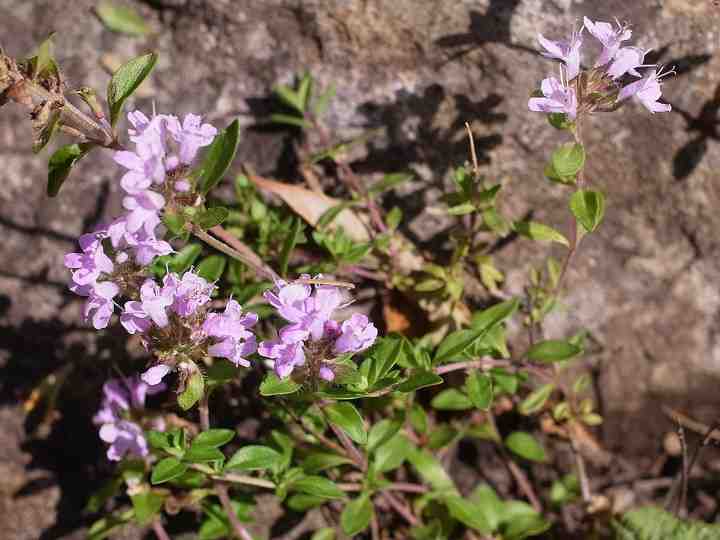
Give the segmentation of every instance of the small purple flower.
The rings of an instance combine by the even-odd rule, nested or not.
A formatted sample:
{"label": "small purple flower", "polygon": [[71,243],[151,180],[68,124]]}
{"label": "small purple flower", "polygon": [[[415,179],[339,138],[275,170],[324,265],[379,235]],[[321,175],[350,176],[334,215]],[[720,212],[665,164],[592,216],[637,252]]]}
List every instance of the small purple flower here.
{"label": "small purple flower", "polygon": [[251,312],[243,313],[240,305],[237,301],[230,299],[227,303],[223,313],[209,313],[206,318],[203,324],[202,329],[208,336],[221,338],[230,337],[243,334],[249,328],[253,326],[257,323],[258,319],[257,315]]}
{"label": "small purple flower", "polygon": [[165,174],[165,169],[159,156],[153,155],[142,156],[137,153],[128,151],[117,151],[113,157],[114,161],[129,170],[121,179],[121,186],[128,194],[134,194],[147,189],[154,183],[160,183],[164,180]]}
{"label": "small purple flower", "polygon": [[570,81],[579,75],[581,58],[580,57],[580,51],[582,44],[582,28],[579,32],[573,32],[569,40],[550,41],[541,34],[538,34],[538,40],[541,45],[546,51],[542,53],[543,56],[560,60],[565,63],[567,70],[567,76]]}
{"label": "small purple flower", "polygon": [[159,222],[158,212],[165,206],[165,199],[161,194],[150,190],[145,190],[126,196],[123,200],[123,207],[129,211],[126,218],[126,228],[128,232],[133,233],[143,226],[148,233],[152,233]]}
{"label": "small purple flower", "polygon": [[644,58],[648,51],[638,47],[626,47],[620,48],[609,67],[607,72],[610,77],[614,79],[618,79],[626,73],[630,74],[637,77],[643,77],[635,68],[643,67]]}
{"label": "small purple flower", "polygon": [[203,324],[202,329],[207,336],[221,339],[208,348],[209,356],[226,358],[236,365],[248,367],[250,363],[246,357],[254,353],[257,349],[256,336],[247,329],[257,324],[257,315],[253,313],[243,313],[238,302],[232,299],[227,302],[224,313],[210,313]]}
{"label": "small purple flower", "polygon": [[99,330],[106,328],[114,311],[114,307],[113,298],[120,293],[119,287],[114,283],[110,281],[96,282],[90,292],[84,308],[83,315],[86,321],[91,321],[94,328]]}
{"label": "small purple flower", "polygon": [[653,70],[648,73],[640,80],[627,85],[621,89],[618,98],[619,102],[634,96],[652,113],[659,112],[668,112],[672,109],[671,105],[658,102],[658,100],[661,96],[661,79],[671,73]]}
{"label": "small purple flower", "polygon": [[174,117],[170,118],[167,124],[168,130],[179,147],[178,158],[181,164],[189,165],[193,162],[200,148],[211,144],[217,133],[217,129],[211,125],[202,123],[202,119],[199,115],[191,114],[187,114],[184,118],[181,126],[178,119]]}
{"label": "small purple flower", "polygon": [[273,360],[273,367],[278,377],[283,378],[289,376],[295,367],[304,365],[305,361],[305,354],[302,342],[290,343],[285,343],[279,340],[265,341],[258,346],[258,353],[263,356]]}
{"label": "small purple flower", "polygon": [[72,283],[80,287],[91,285],[99,278],[102,273],[111,273],[114,267],[112,261],[104,252],[99,232],[81,235],[79,242],[83,253],[70,253],[65,255],[64,263],[67,268],[76,270],[72,273]]}
{"label": "small purple flower", "polygon": [[121,324],[129,334],[141,333],[140,334],[146,333],[152,326],[152,322],[148,315],[143,308],[141,302],[135,301],[130,301],[125,303],[124,309],[120,317]]}
{"label": "small purple flower", "polygon": [[577,115],[577,97],[573,88],[564,86],[561,81],[554,77],[550,77],[543,80],[541,84],[541,90],[544,96],[543,98],[537,97],[530,98],[528,105],[529,109],[534,112],[557,113],[565,113],[571,119],[575,119]]}
{"label": "small purple flower", "polygon": [[355,353],[366,349],[374,343],[378,335],[378,331],[374,324],[369,321],[368,317],[362,314],[356,313],[341,324],[341,334],[336,341],[334,347],[335,352],[341,354],[350,352]]}
{"label": "small purple flower", "polygon": [[199,308],[209,302],[215,286],[191,271],[186,271],[178,283],[175,294],[175,300],[173,304],[173,310],[179,315],[185,317],[193,315]]}
{"label": "small purple flower", "polygon": [[596,68],[607,64],[614,58],[620,48],[621,43],[631,38],[632,32],[628,27],[621,25],[617,20],[615,28],[611,23],[603,22],[594,22],[584,16],[584,26],[588,31],[592,35],[602,44],[603,49],[595,64]]}
{"label": "small purple flower", "polygon": [[161,288],[153,279],[148,279],[141,287],[140,293],[142,309],[158,327],[163,328],[169,324],[169,318],[165,310],[173,304],[175,289],[172,285],[168,286],[169,281],[167,274],[164,280],[164,286]]}
{"label": "small purple flower", "polygon": [[251,332],[245,332],[243,335],[235,337],[229,337],[208,347],[208,355],[227,359],[237,366],[249,367],[250,363],[246,357],[254,353],[257,349],[256,338]]}
{"label": "small purple flower", "polygon": [[154,394],[165,390],[165,385],[148,386],[136,376],[128,379],[112,379],[106,382],[103,388],[103,400],[100,409],[93,419],[94,423],[101,426],[98,434],[102,440],[110,445],[107,452],[108,460],[119,461],[127,455],[139,457],[145,457],[148,453],[147,443],[144,437],[142,428],[137,424],[127,419],[126,414],[131,409],[144,409],[146,396]]}
{"label": "small purple flower", "polygon": [[140,377],[142,381],[151,386],[159,385],[163,379],[172,369],[169,365],[165,364],[158,364],[144,371]]}
{"label": "small purple flower", "polygon": [[[310,337],[315,341],[323,339],[325,324],[332,316],[333,311],[339,308],[344,301],[342,293],[338,287],[323,285],[316,286],[314,294],[310,285],[299,283],[292,283],[288,284],[282,281],[277,281],[277,292],[267,291],[263,294],[270,304],[277,310],[278,314],[292,324],[280,331],[284,340],[296,341]],[[301,278],[310,278],[305,275]],[[317,278],[323,278],[320,274]]]}
{"label": "small purple flower", "polygon": [[112,461],[120,461],[127,455],[138,457],[145,457],[148,453],[148,447],[141,428],[136,424],[129,421],[122,420],[115,423],[102,425],[99,431],[99,435],[102,440],[110,445],[106,454],[108,459]]}
{"label": "small purple flower", "polygon": [[319,370],[319,377],[328,382],[331,382],[335,379],[335,375],[331,368],[326,365],[322,365]]}

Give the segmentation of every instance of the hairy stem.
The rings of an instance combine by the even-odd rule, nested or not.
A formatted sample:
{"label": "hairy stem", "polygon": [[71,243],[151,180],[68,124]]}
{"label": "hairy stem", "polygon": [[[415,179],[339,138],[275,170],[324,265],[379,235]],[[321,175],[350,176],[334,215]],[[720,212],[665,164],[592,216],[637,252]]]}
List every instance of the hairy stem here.
{"label": "hairy stem", "polygon": [[260,260],[258,256],[248,247],[238,239],[218,225],[208,230],[211,231],[224,241],[222,242],[207,233],[207,232],[196,226],[192,226],[191,231],[197,237],[216,249],[237,260],[245,264],[253,270],[258,275],[274,281],[280,278],[278,274],[268,266]]}
{"label": "hairy stem", "polygon": [[172,540],[164,528],[161,521],[159,517],[154,519],[152,523],[152,527],[155,534],[158,540]]}
{"label": "hairy stem", "polygon": [[214,488],[220,500],[223,508],[230,522],[232,528],[236,536],[242,540],[253,540],[252,536],[239,521],[235,512],[228,494],[228,490],[226,486],[219,484]]}

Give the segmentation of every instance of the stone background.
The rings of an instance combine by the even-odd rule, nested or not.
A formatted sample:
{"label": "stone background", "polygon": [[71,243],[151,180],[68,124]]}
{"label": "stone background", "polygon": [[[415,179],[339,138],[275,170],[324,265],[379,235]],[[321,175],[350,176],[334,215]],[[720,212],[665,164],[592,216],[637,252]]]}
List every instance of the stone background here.
{"label": "stone background", "polygon": [[[282,132],[250,128],[270,111],[269,89],[305,70],[338,89],[328,120],[339,135],[350,135],[369,127],[385,128],[352,165],[365,175],[411,167],[418,177],[400,200],[410,220],[408,232],[427,245],[446,225],[422,211],[435,200],[448,170],[467,159],[463,123],[470,120],[479,138],[483,166],[489,176],[505,181],[505,211],[517,218],[532,210],[535,219],[563,228],[566,221],[564,189],[542,180],[543,162],[559,138],[542,116],[526,111],[527,95],[555,65],[536,56],[536,32],[562,37],[586,15],[594,19],[632,21],[637,45],[654,48],[657,61],[677,65],[679,74],[664,86],[665,97],[675,107],[671,114],[651,115],[636,104],[589,122],[584,135],[589,152],[588,179],[608,195],[608,211],[602,229],[584,243],[569,276],[568,313],[553,317],[548,331],[555,336],[586,326],[601,346],[595,361],[601,408],[607,420],[600,433],[605,444],[630,456],[655,451],[669,426],[659,408],[664,404],[679,407],[699,419],[710,422],[720,404],[720,261],[720,185],[715,173],[720,165],[720,100],[719,9],[709,0],[210,0],[150,0],[132,3],[156,31],[141,39],[109,33],[90,12],[90,0],[0,0],[0,43],[11,54],[22,55],[55,29],[58,57],[73,83],[105,88],[110,67],[152,48],[160,53],[159,65],[135,104],[177,114],[202,110],[218,126],[238,116],[245,129],[237,162],[251,162],[259,172],[288,180],[287,140]],[[48,434],[41,432],[46,423],[24,416],[20,403],[40,380],[72,356],[90,378],[101,369],[93,360],[122,352],[122,341],[79,327],[79,303],[66,290],[62,254],[70,250],[77,235],[118,208],[118,175],[108,156],[97,153],[81,165],[55,201],[45,197],[45,160],[30,153],[29,126],[18,109],[9,105],[0,111],[0,432],[0,521],[5,539],[80,538],[82,496],[76,486],[93,482],[102,472],[86,464],[100,450],[87,425],[98,396],[80,387]],[[543,247],[515,241],[500,253],[510,292],[521,283],[529,265],[546,255]]]}

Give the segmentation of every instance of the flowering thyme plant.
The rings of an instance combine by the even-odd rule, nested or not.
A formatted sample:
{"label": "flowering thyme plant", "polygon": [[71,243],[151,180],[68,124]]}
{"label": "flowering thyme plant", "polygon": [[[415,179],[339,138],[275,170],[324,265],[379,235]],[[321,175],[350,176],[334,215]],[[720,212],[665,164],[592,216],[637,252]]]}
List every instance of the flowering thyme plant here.
{"label": "flowering thyme plant", "polygon": [[[589,535],[613,523],[609,496],[591,486],[588,474],[611,459],[608,452],[590,452],[580,444],[602,420],[587,392],[588,377],[582,374],[569,384],[565,367],[585,354],[585,332],[563,339],[545,339],[542,321],[558,306],[567,271],[583,238],[601,226],[606,200],[586,176],[582,128],[594,113],[614,112],[633,96],[652,113],[671,110],[660,101],[662,79],[669,73],[644,64],[647,50],[625,44],[633,35],[628,26],[586,20],[564,41],[538,36],[545,57],[562,62],[559,76],[545,78],[527,104],[531,111],[547,113],[551,125],[573,137],[556,150],[544,171],[548,179],[569,188],[570,227],[566,234],[540,222],[505,218],[495,202],[503,186],[484,179],[477,162],[472,131],[468,128],[471,162],[454,170],[456,191],[445,196],[448,216],[459,221],[449,260],[435,261],[400,234],[401,208],[385,212],[376,197],[412,176],[394,172],[368,188],[346,161],[341,149],[351,143],[334,144],[321,119],[333,92],[329,88],[316,96],[312,78],[306,74],[295,88],[279,85],[275,91],[284,111],[271,119],[299,130],[300,172],[311,190],[247,174],[236,178],[237,203],[226,208],[212,199],[212,189],[226,176],[240,140],[237,120],[221,131],[196,115],[145,114],[137,109],[127,114],[127,138],[117,132],[125,102],[155,67],[154,53],[130,60],[112,76],[105,105],[87,87],[78,93],[88,110],[84,112],[67,101],[65,81],[45,42],[36,56],[18,61],[0,52],[0,104],[9,99],[32,110],[35,150],[44,147],[60,131],[78,142],[60,147],[49,160],[48,193],[55,196],[79,160],[101,148],[112,152],[123,194],[123,214],[79,237],[79,250],[65,255],[71,290],[84,299],[83,318],[98,331],[117,323],[144,348],[146,364],[137,371],[130,361],[115,364],[122,375],[105,381],[95,421],[109,460],[120,462],[115,476],[88,507],[110,512],[90,526],[89,536],[99,540],[130,521],[150,527],[161,540],[169,537],[164,525],[182,511],[198,522],[198,538],[235,537],[250,540],[256,493],[270,489],[282,506],[299,513],[321,506],[326,525],[316,530],[312,540],[333,539],[338,528],[346,535],[424,539],[487,538],[514,540],[540,535],[563,522],[557,505],[569,505]],[[543,268],[533,268],[522,298],[501,292],[504,275],[491,258],[491,244],[512,234],[564,246],[562,263],[549,256]],[[384,299],[397,294],[432,321],[419,339],[389,332],[381,336],[367,309],[354,304],[355,287],[372,279]],[[481,440],[508,469],[506,487],[480,483],[461,494],[443,459],[463,439]],[[315,164],[327,160],[350,199],[334,200],[324,195]],[[570,451],[573,465],[559,459],[544,477],[552,480],[551,490],[530,480],[527,467],[551,463],[550,446],[559,454]],[[252,434],[239,429],[236,410],[257,412],[262,428]],[[507,413],[528,417],[518,429],[499,428],[495,416]],[[481,309],[472,304],[465,285],[476,278],[484,292]],[[274,193],[300,215],[266,204],[259,191]],[[506,325],[517,316],[528,331],[526,343]],[[585,62],[589,37],[601,50],[592,65]],[[294,196],[313,201],[324,213],[295,204]],[[177,408],[170,403],[171,388],[176,391]],[[305,236],[303,219],[315,230]],[[159,407],[145,406],[150,395]]]}

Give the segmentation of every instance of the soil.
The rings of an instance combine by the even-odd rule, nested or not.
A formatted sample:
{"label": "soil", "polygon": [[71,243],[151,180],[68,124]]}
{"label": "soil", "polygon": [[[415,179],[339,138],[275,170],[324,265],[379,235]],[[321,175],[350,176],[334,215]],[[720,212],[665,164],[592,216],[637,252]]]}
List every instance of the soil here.
{"label": "soil", "polygon": [[[599,232],[585,241],[569,273],[567,309],[550,320],[548,336],[564,336],[588,328],[598,346],[589,362],[604,423],[595,434],[606,449],[621,454],[635,471],[653,469],[665,476],[677,470],[678,458],[667,455],[662,443],[674,426],[662,409],[669,406],[707,424],[718,418],[720,371],[720,188],[715,173],[720,166],[720,10],[709,0],[477,0],[469,3],[446,0],[153,0],[128,2],[152,25],[153,34],[137,39],[108,32],[91,12],[92,0],[0,0],[0,43],[10,54],[25,55],[51,31],[57,32],[55,51],[72,84],[105,88],[111,67],[150,49],[160,52],[158,68],[134,101],[136,107],[177,113],[206,111],[210,121],[221,126],[238,117],[244,130],[236,165],[247,162],[262,174],[293,182],[295,156],[285,132],[256,127],[271,112],[270,88],[308,69],[322,85],[334,83],[338,92],[329,113],[329,126],[340,139],[377,126],[383,132],[358,152],[352,167],[370,181],[383,172],[410,168],[417,177],[401,195],[387,197],[385,205],[401,204],[409,222],[404,231],[421,246],[442,251],[449,223],[423,211],[436,201],[451,168],[467,160],[464,121],[473,123],[484,173],[504,182],[503,210],[513,217],[527,216],[563,228],[567,218],[564,189],[542,179],[543,164],[559,138],[542,117],[526,111],[527,95],[555,66],[536,54],[536,34],[562,36],[586,15],[594,19],[632,21],[637,45],[654,48],[653,60],[675,66],[678,74],[662,87],[673,113],[652,115],[634,103],[611,115],[595,117],[585,132],[589,181],[608,195],[606,219]],[[108,156],[98,153],[82,163],[56,200],[45,196],[46,152],[37,157],[30,152],[30,125],[19,108],[8,105],[0,109],[0,232],[0,478],[0,529],[7,540],[81,538],[94,516],[83,513],[88,489],[100,485],[110,469],[90,420],[99,398],[99,386],[117,358],[128,358],[125,335],[116,329],[98,333],[80,325],[80,302],[67,290],[62,255],[73,249],[78,234],[119,209],[118,175]],[[509,270],[505,291],[517,294],[531,264],[540,264],[547,248],[513,241],[497,253],[498,265]],[[32,392],[40,383],[67,376],[73,391],[63,391],[52,416],[42,404],[34,406]],[[483,449],[466,449],[452,470],[459,478],[472,470]],[[718,496],[717,482],[696,490],[695,501]],[[704,461],[704,473],[718,475],[717,453]],[[260,525],[266,533],[280,512],[271,507]],[[128,530],[127,538],[141,538],[143,531]]]}

